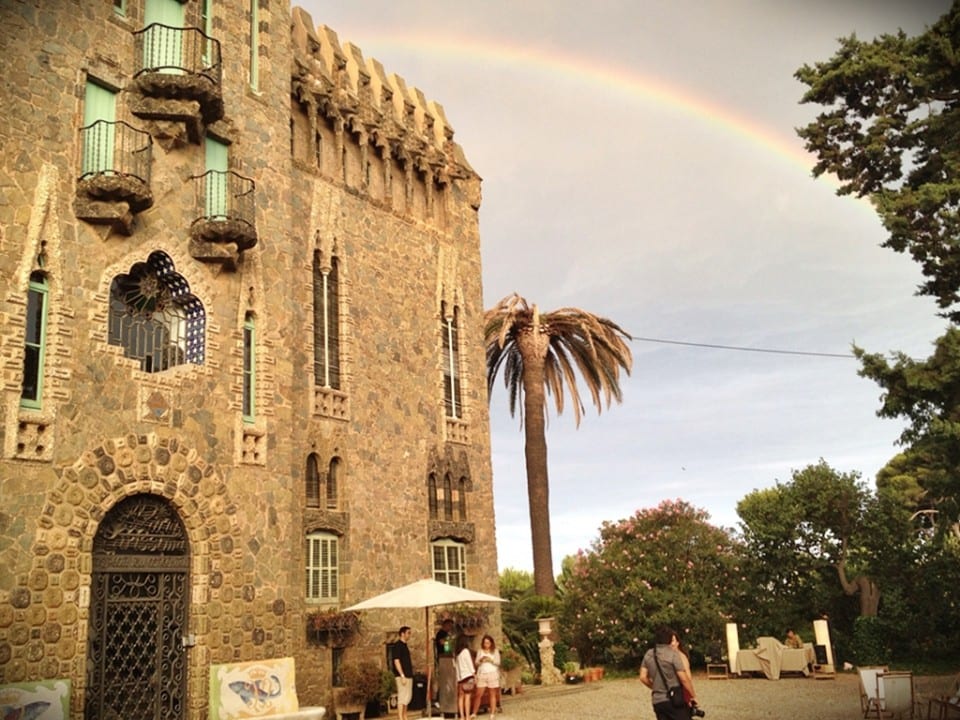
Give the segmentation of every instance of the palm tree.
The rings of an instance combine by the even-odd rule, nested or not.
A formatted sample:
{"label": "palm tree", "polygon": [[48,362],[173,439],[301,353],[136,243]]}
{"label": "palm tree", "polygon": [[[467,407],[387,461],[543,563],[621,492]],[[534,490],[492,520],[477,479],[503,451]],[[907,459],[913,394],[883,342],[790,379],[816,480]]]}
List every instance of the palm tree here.
{"label": "palm tree", "polygon": [[589,390],[594,406],[601,412],[604,399],[608,408],[612,398],[621,403],[620,368],[629,374],[632,364],[632,354],[625,341],[633,338],[612,321],[576,308],[564,308],[542,315],[535,303],[532,307],[515,292],[484,313],[488,398],[492,393],[493,383],[502,367],[511,415],[515,415],[518,402],[522,395],[522,420],[525,432],[525,456],[533,552],[535,590],[538,595],[551,596],[555,595],[549,515],[549,490],[545,428],[548,395],[552,394],[558,414],[563,412],[566,386],[571,398],[578,427],[584,408],[576,382],[576,369]]}

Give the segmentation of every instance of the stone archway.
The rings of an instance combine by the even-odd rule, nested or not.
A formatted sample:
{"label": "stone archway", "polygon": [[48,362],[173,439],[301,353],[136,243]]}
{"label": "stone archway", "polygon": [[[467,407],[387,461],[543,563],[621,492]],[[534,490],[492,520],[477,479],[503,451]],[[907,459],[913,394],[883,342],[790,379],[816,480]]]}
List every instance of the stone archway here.
{"label": "stone archway", "polygon": [[152,494],[139,494],[125,498],[111,509],[100,524],[93,543],[90,619],[88,636],[86,720],[107,720],[139,717],[160,720],[182,720],[185,716],[186,655],[184,641],[186,633],[189,592],[189,542],[182,522],[168,500]]}

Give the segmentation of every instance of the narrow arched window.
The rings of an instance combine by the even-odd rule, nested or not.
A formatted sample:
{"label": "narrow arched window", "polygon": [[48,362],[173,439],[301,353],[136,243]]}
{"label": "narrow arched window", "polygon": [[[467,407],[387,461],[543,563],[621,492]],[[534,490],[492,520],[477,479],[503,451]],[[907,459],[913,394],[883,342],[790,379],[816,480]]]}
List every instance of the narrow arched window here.
{"label": "narrow arched window", "polygon": [[46,278],[41,272],[33,272],[30,277],[27,296],[27,311],[24,346],[23,374],[20,406],[32,408],[41,408],[45,359],[46,330],[49,290]]}
{"label": "narrow arched window", "polygon": [[248,312],[245,317],[243,331],[243,373],[242,396],[242,410],[244,422],[251,423],[255,421],[256,407],[255,397],[256,393],[256,340],[254,315]]}
{"label": "narrow arched window", "polygon": [[341,462],[338,457],[333,457],[330,462],[327,475],[325,493],[325,502],[327,510],[336,510],[338,506],[339,478]]}
{"label": "narrow arched window", "polygon": [[430,519],[438,519],[438,489],[436,476],[434,473],[430,473],[428,477],[428,497],[429,515]]}
{"label": "narrow arched window", "polygon": [[321,483],[320,479],[318,458],[315,453],[310,453],[307,458],[305,474],[305,485],[306,503],[307,507],[318,508],[320,501],[320,487]]}
{"label": "narrow arched window", "polygon": [[444,302],[441,307],[442,321],[443,367],[444,400],[446,416],[450,418],[462,418],[461,382],[460,377],[459,331],[458,326],[459,312],[458,308],[449,309]]}
{"label": "narrow arched window", "polygon": [[323,266],[319,251],[314,254],[313,270],[314,330],[314,377],[316,386],[340,390],[339,288],[338,258],[331,259],[329,268]]}
{"label": "narrow arched window", "polygon": [[459,517],[460,521],[466,521],[467,517],[466,500],[466,478],[461,477],[458,482],[458,503]]}
{"label": "narrow arched window", "polygon": [[453,503],[452,482],[449,474],[445,474],[444,477],[443,491],[444,495],[444,519],[447,521],[453,521]]}

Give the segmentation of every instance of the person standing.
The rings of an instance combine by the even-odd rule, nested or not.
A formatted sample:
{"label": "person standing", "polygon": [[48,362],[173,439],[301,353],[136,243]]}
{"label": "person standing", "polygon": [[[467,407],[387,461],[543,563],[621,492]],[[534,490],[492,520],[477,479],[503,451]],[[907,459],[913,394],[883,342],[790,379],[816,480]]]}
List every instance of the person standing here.
{"label": "person standing", "polygon": [[456,672],[454,658],[454,639],[453,634],[455,627],[453,619],[447,618],[442,621],[441,627],[435,635],[436,667],[435,687],[436,691],[436,703],[435,708],[444,714],[452,714],[457,712]]}
{"label": "person standing", "polygon": [[476,717],[484,695],[486,695],[491,720],[495,717],[500,704],[500,670],[501,658],[493,637],[488,634],[481,639],[481,646],[476,655],[476,688],[473,700],[473,709],[472,716]]}
{"label": "person standing", "polygon": [[407,706],[411,703],[413,686],[413,667],[408,642],[412,629],[408,626],[402,626],[398,632],[398,640],[394,643],[392,656],[393,660],[393,671],[395,678],[397,692],[398,720],[407,720]]}
{"label": "person standing", "polygon": [[457,708],[458,718],[465,720],[470,719],[471,702],[476,684],[476,672],[472,655],[469,645],[469,636],[462,634],[457,637],[455,664],[456,662],[457,688]]}
{"label": "person standing", "polygon": [[[691,704],[697,704],[696,695],[689,673],[685,667],[682,654],[671,644],[676,640],[676,633],[670,627],[662,626],[655,630],[655,647],[647,651],[642,662],[640,672],[640,682],[652,690],[651,697],[654,712],[657,720],[691,720]],[[673,706],[668,695],[668,689],[679,685],[689,693],[689,703],[679,707]]]}

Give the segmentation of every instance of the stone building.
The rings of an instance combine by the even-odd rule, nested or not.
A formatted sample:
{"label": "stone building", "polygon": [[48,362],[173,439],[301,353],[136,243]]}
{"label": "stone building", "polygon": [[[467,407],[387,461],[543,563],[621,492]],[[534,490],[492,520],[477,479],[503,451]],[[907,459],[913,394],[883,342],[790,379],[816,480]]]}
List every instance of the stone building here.
{"label": "stone building", "polygon": [[[367,655],[382,660],[383,642],[400,621],[421,628],[423,613],[363,617],[361,631],[345,642],[321,643],[306,629],[311,612],[342,608],[400,584],[428,576],[496,595],[497,573],[484,360],[479,229],[480,179],[467,162],[439,105],[284,0],[5,0],[0,3],[0,47],[5,66],[0,86],[0,350],[3,362],[0,449],[0,684],[67,677],[73,718],[206,718],[209,667],[213,663],[294,656],[301,703],[330,703],[334,664]],[[413,638],[414,660],[423,663],[423,639]]]}

